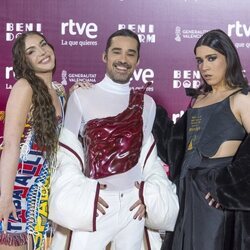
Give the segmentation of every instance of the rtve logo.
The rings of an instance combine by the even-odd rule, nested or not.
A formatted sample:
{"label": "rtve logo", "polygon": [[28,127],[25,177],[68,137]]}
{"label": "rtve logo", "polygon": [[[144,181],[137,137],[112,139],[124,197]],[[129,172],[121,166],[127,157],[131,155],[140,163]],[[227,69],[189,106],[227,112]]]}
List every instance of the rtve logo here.
{"label": "rtve logo", "polygon": [[10,79],[12,76],[14,79],[15,75],[13,69],[13,67],[11,66],[9,67],[5,67],[5,79]]}
{"label": "rtve logo", "polygon": [[180,117],[181,119],[181,117],[184,113],[184,111],[182,110],[178,113],[173,113],[172,115],[172,119],[175,124]]}
{"label": "rtve logo", "polygon": [[245,24],[241,24],[240,21],[236,21],[235,24],[228,24],[228,36],[232,37],[232,34],[234,34],[238,37],[242,37],[244,36],[246,37],[250,37],[250,26],[249,26]]}
{"label": "rtve logo", "polygon": [[154,76],[154,72],[153,70],[148,68],[146,69],[138,68],[137,70],[136,68],[133,74],[133,75],[130,80],[134,80],[138,82],[138,81],[142,81],[143,83],[152,82],[153,84],[154,80],[153,82]]}
{"label": "rtve logo", "polygon": [[12,41],[19,35],[23,32],[30,31],[36,31],[41,32],[42,30],[42,24],[40,23],[6,23],[6,41]]}
{"label": "rtve logo", "polygon": [[96,23],[89,23],[83,22],[85,23],[74,22],[73,19],[69,19],[69,20],[70,21],[61,23],[61,35],[69,34],[74,36],[77,35],[86,35],[89,39],[93,39],[97,38],[98,27]]}

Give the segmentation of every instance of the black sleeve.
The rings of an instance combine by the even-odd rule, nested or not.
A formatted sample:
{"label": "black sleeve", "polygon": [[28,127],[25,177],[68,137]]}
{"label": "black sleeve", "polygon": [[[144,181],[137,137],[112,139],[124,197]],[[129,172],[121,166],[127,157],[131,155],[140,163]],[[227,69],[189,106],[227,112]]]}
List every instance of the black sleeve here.
{"label": "black sleeve", "polygon": [[227,167],[214,172],[207,178],[209,178],[210,186],[213,187],[210,191],[212,195],[224,208],[236,210],[243,210],[250,211],[250,194],[249,196],[250,188],[250,135],[248,135],[241,145],[232,163]]}
{"label": "black sleeve", "polygon": [[168,145],[167,145],[171,135],[173,126],[173,121],[168,117],[168,113],[167,112],[162,106],[158,105],[156,105],[156,113],[155,120],[153,126],[152,132],[154,136],[156,143],[158,155],[161,159],[161,160],[167,164],[169,164],[168,159],[168,153],[167,151]]}
{"label": "black sleeve", "polygon": [[187,120],[187,112],[185,112],[183,116],[174,124],[172,120],[168,117],[168,113],[164,108],[157,104],[156,113],[156,117],[154,123],[152,132],[155,138],[158,154],[162,161],[169,165],[170,169],[170,176],[169,176],[171,180],[178,178],[180,172],[181,166],[183,160],[185,149],[186,124]]}

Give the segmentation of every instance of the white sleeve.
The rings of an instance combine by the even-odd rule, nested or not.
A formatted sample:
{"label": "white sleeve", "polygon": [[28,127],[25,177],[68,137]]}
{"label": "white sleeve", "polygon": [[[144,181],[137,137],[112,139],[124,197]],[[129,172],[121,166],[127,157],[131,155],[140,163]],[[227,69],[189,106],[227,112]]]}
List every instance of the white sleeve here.
{"label": "white sleeve", "polygon": [[144,231],[144,238],[147,237],[147,241],[146,239],[143,240],[143,244],[142,245],[141,250],[146,250],[150,249],[155,250],[160,250],[162,245],[162,239],[160,235],[159,231],[155,230],[151,230],[147,228]]}
{"label": "white sleeve", "polygon": [[52,175],[51,180],[51,186],[49,202],[49,219],[62,226],[73,230],[96,231],[96,224],[97,200],[99,192],[99,185],[97,181],[84,176],[78,159],[68,150],[60,147],[58,152],[57,163],[59,166]]}
{"label": "white sleeve", "polygon": [[82,112],[80,103],[78,98],[77,91],[76,89],[75,91],[73,91],[69,98],[67,102],[65,117],[64,127],[71,131],[77,138],[80,130],[82,119]]}
{"label": "white sleeve", "polygon": [[145,144],[148,140],[148,139],[150,136],[152,131],[155,118],[156,112],[156,105],[152,97],[145,95],[144,105],[143,116],[143,137],[144,135],[143,144]]}
{"label": "white sleeve", "polygon": [[[147,159],[143,171],[143,182],[142,198],[146,207],[146,211],[147,215],[146,220],[146,226],[152,229],[158,230],[169,231],[173,231],[178,214],[179,208],[178,198],[176,194],[176,186],[169,180],[165,171],[163,167],[163,163],[157,155],[157,152],[153,137],[151,134],[146,144],[143,146],[142,153],[142,157],[140,158],[142,166],[144,165],[145,159]],[[150,148],[153,148],[151,152],[150,154]]]}

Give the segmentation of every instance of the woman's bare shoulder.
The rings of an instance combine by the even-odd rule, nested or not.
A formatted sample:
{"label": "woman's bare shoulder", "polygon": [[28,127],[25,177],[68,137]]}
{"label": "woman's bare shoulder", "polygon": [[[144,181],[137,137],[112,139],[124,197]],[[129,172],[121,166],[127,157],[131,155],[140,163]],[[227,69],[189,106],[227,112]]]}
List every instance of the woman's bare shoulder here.
{"label": "woman's bare shoulder", "polygon": [[31,91],[32,93],[32,89],[29,83],[26,79],[22,78],[21,78],[19,79],[15,82],[15,83],[12,88],[13,91],[19,91],[24,92]]}
{"label": "woman's bare shoulder", "polygon": [[13,86],[10,93],[8,100],[9,102],[12,101],[16,102],[17,103],[26,103],[24,102],[30,103],[32,96],[33,92],[31,87],[27,80],[22,78],[18,80],[17,80]]}
{"label": "woman's bare shoulder", "polygon": [[250,102],[250,94],[249,90],[248,92],[243,92],[239,91],[238,93],[234,95],[234,102],[239,105],[243,104],[246,103],[244,104],[249,104]]}

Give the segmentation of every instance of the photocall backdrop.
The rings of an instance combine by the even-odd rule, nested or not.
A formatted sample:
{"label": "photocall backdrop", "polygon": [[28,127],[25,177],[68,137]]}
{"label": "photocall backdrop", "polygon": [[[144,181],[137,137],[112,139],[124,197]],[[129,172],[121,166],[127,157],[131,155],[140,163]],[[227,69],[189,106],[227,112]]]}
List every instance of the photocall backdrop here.
{"label": "photocall backdrop", "polygon": [[36,30],[42,32],[55,49],[57,60],[57,68],[53,79],[63,83],[67,90],[76,80],[85,80],[95,83],[101,81],[105,72],[105,67],[101,59],[101,55],[104,50],[108,36],[118,29],[129,28],[138,34],[142,43],[140,63],[132,78],[132,86],[138,87],[149,81],[153,82],[147,93],[153,97],[157,103],[165,107],[174,121],[182,115],[188,104],[189,98],[185,96],[185,87],[198,87],[200,83],[200,75],[197,70],[193,52],[193,48],[196,42],[206,31],[217,28],[224,30],[232,39],[238,50],[246,76],[250,78],[250,66],[249,62],[250,48],[250,23],[249,12],[250,4],[249,0],[137,0],[56,0],[52,1],[46,0],[42,1],[30,0],[1,0],[0,15],[0,138],[2,143],[4,112],[8,96],[15,81],[12,66],[11,48],[16,37],[23,32],[30,30]]}

